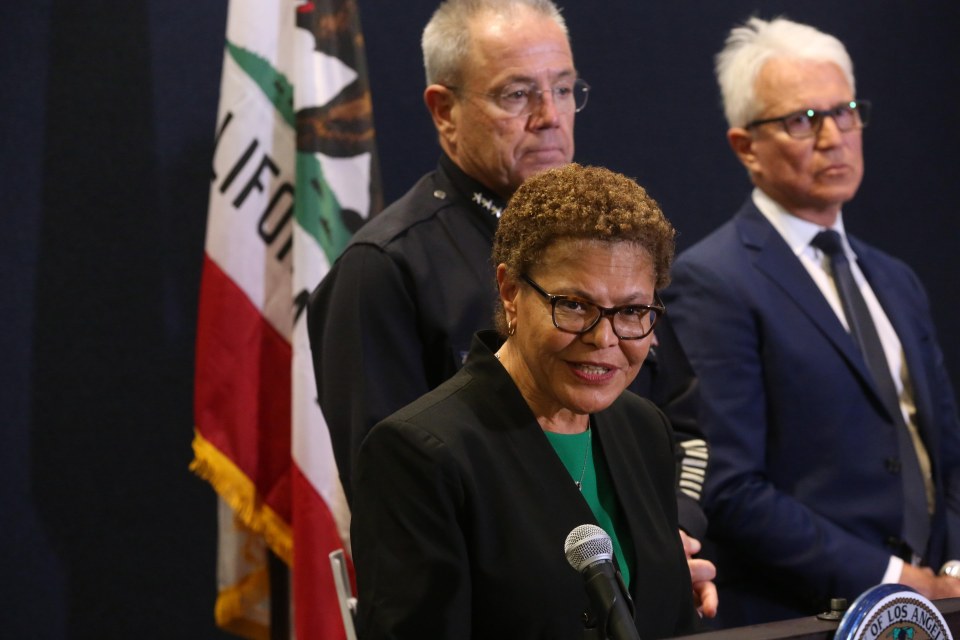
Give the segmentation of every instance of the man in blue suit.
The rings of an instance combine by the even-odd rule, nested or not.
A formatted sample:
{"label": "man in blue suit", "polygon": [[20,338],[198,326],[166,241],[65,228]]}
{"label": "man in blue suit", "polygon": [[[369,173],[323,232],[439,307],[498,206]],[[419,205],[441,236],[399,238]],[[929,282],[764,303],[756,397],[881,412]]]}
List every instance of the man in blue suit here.
{"label": "man in blue suit", "polygon": [[715,64],[729,126],[728,141],[756,187],[735,217],[679,257],[663,299],[702,386],[701,425],[712,447],[704,498],[717,559],[721,625],[728,627],[809,615],[825,610],[830,597],[853,599],[874,584],[898,581],[933,599],[960,596],[960,580],[934,574],[944,561],[960,556],[960,423],[923,288],[913,271],[902,262],[846,234],[840,208],[855,196],[863,175],[862,136],[870,105],[856,98],[851,59],[837,38],[782,18],[768,22],[755,18],[732,30]]}

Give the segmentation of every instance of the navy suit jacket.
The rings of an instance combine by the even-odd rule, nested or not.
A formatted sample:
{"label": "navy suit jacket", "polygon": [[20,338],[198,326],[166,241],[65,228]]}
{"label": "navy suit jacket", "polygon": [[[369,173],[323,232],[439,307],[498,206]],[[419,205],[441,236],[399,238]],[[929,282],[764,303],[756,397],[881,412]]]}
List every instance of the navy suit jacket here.
{"label": "navy suit jacket", "polygon": [[[829,597],[844,597],[850,600],[881,580],[902,530],[904,509],[894,422],[885,410],[859,351],[805,268],[771,224],[749,200],[732,220],[679,256],[672,272],[673,283],[662,296],[701,385],[701,424],[712,450],[704,498],[717,560],[721,624],[734,626],[812,614],[824,610]],[[900,338],[910,378],[920,434],[931,456],[937,499],[930,540],[923,559],[936,571],[945,559],[959,557],[960,435],[956,405],[922,285],[907,265],[851,237],[858,263]]]}

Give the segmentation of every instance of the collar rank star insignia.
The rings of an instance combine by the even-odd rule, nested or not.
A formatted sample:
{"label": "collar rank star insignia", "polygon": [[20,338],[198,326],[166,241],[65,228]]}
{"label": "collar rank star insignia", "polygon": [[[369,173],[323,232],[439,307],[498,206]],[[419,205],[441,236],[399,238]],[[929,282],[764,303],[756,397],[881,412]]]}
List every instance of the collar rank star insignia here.
{"label": "collar rank star insignia", "polygon": [[502,208],[495,205],[492,199],[486,197],[481,192],[477,191],[473,193],[472,201],[489,212],[498,219],[501,217],[502,212]]}

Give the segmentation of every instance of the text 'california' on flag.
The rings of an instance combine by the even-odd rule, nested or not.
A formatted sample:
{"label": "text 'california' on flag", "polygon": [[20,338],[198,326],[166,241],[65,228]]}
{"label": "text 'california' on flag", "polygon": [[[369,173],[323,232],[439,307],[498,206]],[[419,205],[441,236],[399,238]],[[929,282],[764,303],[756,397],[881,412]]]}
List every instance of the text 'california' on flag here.
{"label": "text 'california' on flag", "polygon": [[358,226],[381,207],[371,108],[356,1],[230,0],[199,311],[196,364],[194,460],[190,468],[210,482],[220,496],[217,625],[248,638],[269,638],[270,602],[266,563],[267,546],[292,567],[294,627],[298,639],[340,638],[344,633],[327,554],[340,547],[349,550],[349,514],[339,482],[325,423],[317,403],[305,319],[305,301]]}

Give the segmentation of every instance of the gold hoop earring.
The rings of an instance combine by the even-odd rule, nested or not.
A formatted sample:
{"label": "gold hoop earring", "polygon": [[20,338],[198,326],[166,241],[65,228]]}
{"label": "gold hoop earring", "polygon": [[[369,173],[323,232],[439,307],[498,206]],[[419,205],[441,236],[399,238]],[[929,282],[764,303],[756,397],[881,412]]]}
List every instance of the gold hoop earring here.
{"label": "gold hoop earring", "polygon": [[509,321],[508,319],[508,336],[512,336],[515,334],[516,330],[515,321]]}

